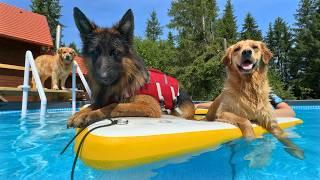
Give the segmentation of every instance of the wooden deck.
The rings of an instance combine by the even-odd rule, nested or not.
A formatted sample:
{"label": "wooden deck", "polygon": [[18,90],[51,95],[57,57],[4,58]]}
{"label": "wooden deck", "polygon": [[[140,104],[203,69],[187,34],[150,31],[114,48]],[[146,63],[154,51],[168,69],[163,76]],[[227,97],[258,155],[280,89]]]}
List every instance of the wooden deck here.
{"label": "wooden deck", "polygon": [[[44,91],[48,99],[53,100],[66,100],[70,99],[72,95],[72,91],[70,90],[61,90],[45,89]],[[23,92],[21,88],[7,87],[0,87],[0,96],[4,96],[2,97],[9,96],[22,96]],[[35,89],[29,89],[29,91],[28,95],[34,97],[38,97],[39,95],[37,90]],[[84,91],[82,90],[77,90],[76,93],[84,93]]]}

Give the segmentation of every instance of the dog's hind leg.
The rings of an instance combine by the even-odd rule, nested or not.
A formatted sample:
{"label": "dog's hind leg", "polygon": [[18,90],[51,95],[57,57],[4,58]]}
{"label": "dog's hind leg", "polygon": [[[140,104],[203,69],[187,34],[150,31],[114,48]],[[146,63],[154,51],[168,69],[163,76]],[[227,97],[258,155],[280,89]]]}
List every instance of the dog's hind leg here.
{"label": "dog's hind leg", "polygon": [[[42,76],[40,76],[40,80],[43,87],[44,88],[45,88],[45,84],[44,84],[47,78],[48,77]],[[34,78],[32,75],[32,89],[36,89],[36,83]]]}
{"label": "dog's hind leg", "polygon": [[108,105],[99,109],[94,110],[87,113],[83,113],[76,117],[72,119],[72,123],[71,121],[69,127],[83,127],[106,118],[117,117],[148,117],[157,118],[161,117],[161,109],[159,104],[156,99],[150,96],[146,95],[138,95],[130,98],[127,103],[120,103],[118,104],[116,103]]}
{"label": "dog's hind leg", "polygon": [[300,148],[287,138],[287,136],[285,132],[281,129],[276,121],[273,120],[268,123],[264,123],[258,122],[257,123],[264,128],[278,139],[281,143],[285,145],[285,150],[291,155],[299,159],[304,159],[304,152]]}
{"label": "dog's hind leg", "polygon": [[177,108],[174,109],[172,113],[173,115],[183,117],[181,118],[190,119],[194,119],[195,109],[195,107],[190,97],[185,91],[181,90],[179,96],[177,98]]}
{"label": "dog's hind leg", "polygon": [[216,113],[221,103],[221,95],[222,97],[221,93],[219,96],[215,98],[215,99],[210,106],[208,110],[208,112],[206,116],[206,120],[211,121],[215,120],[216,116]]}

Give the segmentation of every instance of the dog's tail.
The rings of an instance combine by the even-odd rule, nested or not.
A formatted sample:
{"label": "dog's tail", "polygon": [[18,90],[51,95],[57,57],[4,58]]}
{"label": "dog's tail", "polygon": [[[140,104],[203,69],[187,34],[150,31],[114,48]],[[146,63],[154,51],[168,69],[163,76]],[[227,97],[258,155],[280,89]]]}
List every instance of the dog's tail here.
{"label": "dog's tail", "polygon": [[177,98],[177,107],[173,112],[174,115],[182,117],[186,119],[194,119],[195,109],[195,107],[193,103],[191,98],[185,90],[180,90],[179,95]]}

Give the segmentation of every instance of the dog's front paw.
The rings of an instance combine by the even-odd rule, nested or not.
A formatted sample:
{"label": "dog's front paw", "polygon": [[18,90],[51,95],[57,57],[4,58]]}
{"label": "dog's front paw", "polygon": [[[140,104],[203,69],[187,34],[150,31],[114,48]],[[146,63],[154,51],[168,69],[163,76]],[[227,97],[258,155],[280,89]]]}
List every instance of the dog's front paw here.
{"label": "dog's front paw", "polygon": [[72,115],[68,120],[67,124],[67,128],[74,127],[76,127],[75,124],[76,121],[78,121],[77,118],[78,120],[82,113],[80,112],[82,111],[78,112]]}
{"label": "dog's front paw", "polygon": [[76,114],[74,115],[70,118],[69,119],[67,125],[68,128],[72,127],[75,128],[80,128],[85,127],[88,123],[88,113],[82,113],[80,114]]}
{"label": "dog's front paw", "polygon": [[54,85],[52,89],[55,90],[59,90],[59,87],[56,85]]}
{"label": "dog's front paw", "polygon": [[69,89],[65,87],[61,87],[62,90],[69,90]]}
{"label": "dog's front paw", "polygon": [[98,121],[103,118],[101,114],[99,112],[95,111],[90,111],[92,112],[84,113],[77,113],[73,115],[73,116],[69,118],[67,125],[68,129],[69,127],[78,128],[82,128],[87,126],[93,123]]}

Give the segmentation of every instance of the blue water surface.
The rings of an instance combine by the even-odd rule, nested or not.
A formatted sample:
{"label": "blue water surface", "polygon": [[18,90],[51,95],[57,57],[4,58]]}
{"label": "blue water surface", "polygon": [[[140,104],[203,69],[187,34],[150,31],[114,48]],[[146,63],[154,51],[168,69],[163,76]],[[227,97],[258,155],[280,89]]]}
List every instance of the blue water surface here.
{"label": "blue water surface", "polygon": [[[266,135],[262,138],[249,143],[241,139],[224,144],[217,147],[213,147],[204,151],[154,163],[123,170],[109,171],[101,171],[92,169],[84,165],[79,160],[75,172],[75,179],[126,179],[135,180],[150,179],[157,180],[168,179],[172,180],[179,179],[216,179],[220,180],[243,179],[275,180],[284,179],[296,180],[307,179],[320,179],[320,106],[317,108],[310,108],[306,107],[295,108],[298,117],[304,120],[303,124],[286,130],[289,134],[293,141],[305,151],[306,160],[299,160],[294,158],[284,151],[282,144],[270,135]],[[51,179],[70,179],[70,173],[74,156],[71,148],[62,156],[58,155],[65,145],[74,134],[74,129],[66,129],[66,120],[71,115],[71,111],[61,111],[57,112],[48,112],[45,118],[40,119],[38,113],[30,113],[27,118],[21,119],[19,112],[0,112],[0,179],[42,179],[46,178]]]}

